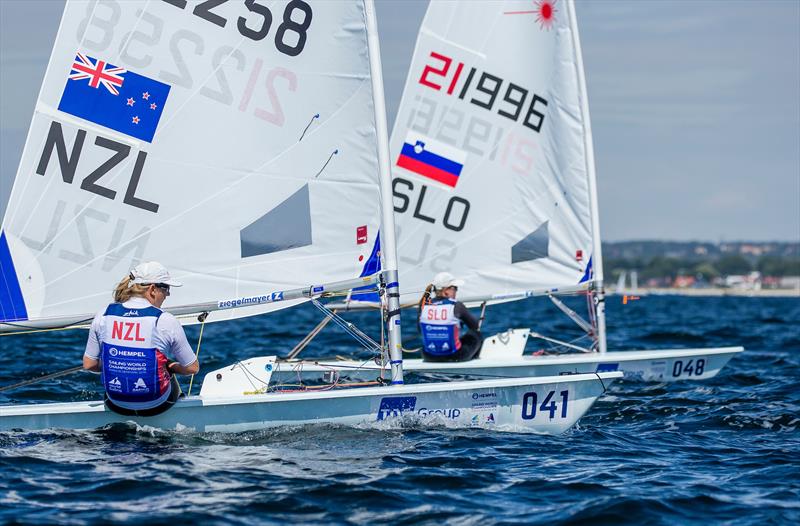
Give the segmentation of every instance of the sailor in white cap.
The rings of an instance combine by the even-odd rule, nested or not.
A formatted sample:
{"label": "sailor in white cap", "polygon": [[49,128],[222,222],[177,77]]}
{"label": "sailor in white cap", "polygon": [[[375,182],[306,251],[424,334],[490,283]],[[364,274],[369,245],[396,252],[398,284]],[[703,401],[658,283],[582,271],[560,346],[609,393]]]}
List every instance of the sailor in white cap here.
{"label": "sailor in white cap", "polygon": [[[463,285],[464,281],[447,272],[441,272],[435,276],[431,284],[427,287],[419,305],[419,320],[423,343],[422,352],[424,361],[466,361],[474,359],[479,355],[482,342],[478,319],[471,314],[464,304],[455,300],[459,285]],[[471,330],[462,336],[460,333],[462,323]],[[435,291],[435,296],[431,299],[430,292]]]}
{"label": "sailor in white cap", "polygon": [[114,301],[96,315],[92,323],[83,360],[84,369],[101,373],[106,395],[105,400],[108,408],[123,415],[150,416],[162,413],[171,407],[180,396],[180,389],[175,374],[196,374],[199,370],[199,363],[178,320],[172,314],[162,311],[160,307],[169,295],[171,287],[181,287],[181,283],[173,279],[162,264],[153,261],[140,263],[117,285],[113,293]]}

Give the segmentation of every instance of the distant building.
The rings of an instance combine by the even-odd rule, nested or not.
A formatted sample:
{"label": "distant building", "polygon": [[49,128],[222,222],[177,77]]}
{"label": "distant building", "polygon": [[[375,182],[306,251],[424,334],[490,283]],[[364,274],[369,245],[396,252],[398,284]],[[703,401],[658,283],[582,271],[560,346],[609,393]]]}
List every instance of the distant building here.
{"label": "distant building", "polygon": [[779,287],[783,289],[793,289],[800,290],[800,276],[788,276],[779,278]]}
{"label": "distant building", "polygon": [[761,272],[753,271],[746,275],[730,275],[724,278],[724,286],[728,288],[747,290],[762,290]]}
{"label": "distant building", "polygon": [[673,282],[673,287],[678,288],[689,288],[694,286],[696,281],[695,277],[691,276],[677,276]]}

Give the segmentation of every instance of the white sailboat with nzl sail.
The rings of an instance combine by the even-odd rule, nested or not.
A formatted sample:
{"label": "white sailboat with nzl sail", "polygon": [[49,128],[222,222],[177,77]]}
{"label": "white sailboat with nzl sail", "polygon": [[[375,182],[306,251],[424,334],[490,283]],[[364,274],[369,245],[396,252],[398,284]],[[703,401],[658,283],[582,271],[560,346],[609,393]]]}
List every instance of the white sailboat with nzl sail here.
{"label": "white sailboat with nzl sail", "polygon": [[[603,275],[596,178],[588,102],[574,2],[570,0],[479,2],[451,2],[432,0],[422,24],[391,139],[394,209],[396,214],[402,305],[415,305],[435,274],[447,271],[464,280],[458,299],[474,307],[545,295],[579,327],[584,336],[572,341],[540,334],[528,328],[515,328],[486,338],[479,358],[462,363],[427,363],[418,359],[405,361],[405,370],[512,376],[548,375],[622,370],[627,376],[656,381],[701,380],[715,376],[743,347],[607,351]],[[531,337],[550,342],[558,353],[535,356],[522,354]],[[584,319],[559,298],[579,294],[588,299],[588,319]],[[355,366],[356,362],[314,362],[301,366],[308,373]],[[359,308],[365,301],[335,305],[340,308]]]}
{"label": "white sailboat with nzl sail", "polygon": [[[170,300],[178,305],[168,310],[188,323],[200,316],[216,321],[260,314],[364,287],[386,296],[385,338],[379,345],[352,328],[359,341],[381,353],[390,371],[385,384],[359,388],[331,384],[327,389],[279,394],[269,389],[275,358],[245,359],[206,375],[199,395],[185,397],[166,413],[151,417],[125,417],[112,412],[100,401],[0,406],[0,429],[90,428],[125,420],[165,428],[235,431],[302,423],[380,424],[400,418],[427,424],[561,432],[573,425],[620,373],[404,385],[394,221],[391,203],[390,162],[374,9],[371,0],[243,2],[217,2],[92,0],[67,2],[30,128],[0,235],[0,271],[5,291],[0,298],[0,330],[7,333],[85,325],[107,300],[111,287],[141,259],[158,259],[185,285]],[[381,258],[382,272],[368,272],[372,253]],[[380,253],[376,250],[379,229],[384,233]]]}

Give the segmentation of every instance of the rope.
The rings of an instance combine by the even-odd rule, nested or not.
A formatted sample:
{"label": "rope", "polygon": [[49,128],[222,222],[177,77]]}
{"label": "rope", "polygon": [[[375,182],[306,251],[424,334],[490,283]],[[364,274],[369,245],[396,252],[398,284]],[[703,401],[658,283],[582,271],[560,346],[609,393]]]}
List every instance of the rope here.
{"label": "rope", "polygon": [[308,124],[303,131],[298,141],[302,141],[306,133],[314,121],[314,120],[319,118],[321,114],[317,113],[312,118],[309,122]]}
{"label": "rope", "polygon": [[599,374],[600,373],[595,372],[594,374],[597,376],[603,388],[603,392],[604,394],[607,390],[607,389],[602,379]]}
{"label": "rope", "polygon": [[[581,352],[588,353],[593,352],[589,349],[586,349],[570,343],[547,337],[536,332],[530,331],[530,336],[536,338],[540,339],[557,344],[557,345],[577,350]],[[574,341],[578,341],[586,336],[581,336]]]}
{"label": "rope", "polygon": [[[286,360],[294,359],[321,331],[330,321],[332,319],[326,316],[319,322],[317,326],[308,333],[292,350],[287,356]],[[330,311],[335,314],[336,310]]]}
{"label": "rope", "polygon": [[320,302],[317,300],[312,298],[312,304],[347,332],[360,344],[366,349],[373,352],[380,352],[381,348],[380,345],[367,335],[360,330],[353,324],[345,320],[340,316],[326,307]]}
{"label": "rope", "polygon": [[322,173],[329,163],[334,155],[337,155],[339,152],[338,148],[332,152],[327,160],[323,166],[315,176],[314,178],[316,179]]}
{"label": "rope", "polygon": [[[89,326],[83,325],[70,324],[66,326],[53,328],[43,329],[34,329],[21,331],[7,332],[0,333],[0,337],[5,336],[14,336],[18,335],[40,333],[45,332],[62,331],[80,329],[87,329]],[[3,324],[13,326],[17,326],[19,325],[8,323]],[[79,323],[84,323],[91,320],[85,320]]]}
{"label": "rope", "polygon": [[485,318],[485,315],[487,303],[484,301],[481,305],[481,311],[478,324],[478,330],[479,332],[481,328]]}
{"label": "rope", "polygon": [[2,387],[0,387],[0,392],[1,392],[33,384],[71,374],[83,370],[83,366],[81,365],[64,370],[20,382]]}
{"label": "rope", "polygon": [[[199,355],[200,349],[203,333],[205,323],[208,316],[210,312],[204,312],[198,316],[198,320],[201,324],[195,356],[196,360],[199,359]],[[192,388],[193,386],[194,374],[192,374],[190,380],[187,396],[191,395]]]}

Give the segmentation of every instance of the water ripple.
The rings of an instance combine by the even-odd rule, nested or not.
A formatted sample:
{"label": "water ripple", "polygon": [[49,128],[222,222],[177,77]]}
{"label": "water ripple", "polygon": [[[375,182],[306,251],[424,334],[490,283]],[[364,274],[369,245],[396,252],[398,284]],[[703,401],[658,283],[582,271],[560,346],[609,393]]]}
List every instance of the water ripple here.
{"label": "water ripple", "polygon": [[[437,428],[420,430],[410,423],[378,429],[331,426],[301,426],[233,434],[168,431],[120,423],[90,432],[58,431],[0,433],[0,522],[63,524],[201,522],[205,524],[361,524],[365,523],[482,525],[493,524],[717,524],[749,525],[800,523],[800,301],[768,299],[646,297],[629,308],[609,299],[609,340],[613,349],[659,348],[745,344],[748,348],[717,377],[706,381],[665,384],[625,381],[614,384],[577,426],[560,436]],[[237,357],[237,349],[262,349],[265,341],[290,349],[317,320],[315,309],[301,309],[268,318],[207,326],[204,335],[204,367],[221,366]],[[18,343],[34,358],[21,362],[11,353],[0,353],[0,386],[50,371],[56,362],[66,366],[79,361],[85,333],[58,336],[46,333],[20,338]],[[0,402],[86,400],[98,397],[97,377],[78,374],[0,395]],[[548,335],[570,331],[570,325],[556,318],[546,301],[496,306],[487,320],[486,333],[537,320],[534,329]],[[308,350],[310,357],[344,352],[348,343],[336,329],[326,330]],[[356,314],[353,319],[364,324],[376,316]],[[189,328],[190,341],[196,340],[198,328]],[[407,319],[406,334],[415,333]]]}

